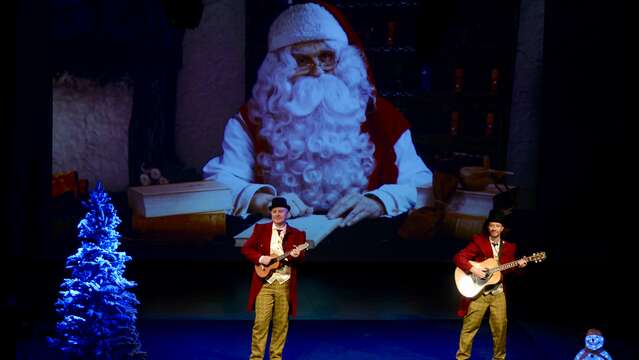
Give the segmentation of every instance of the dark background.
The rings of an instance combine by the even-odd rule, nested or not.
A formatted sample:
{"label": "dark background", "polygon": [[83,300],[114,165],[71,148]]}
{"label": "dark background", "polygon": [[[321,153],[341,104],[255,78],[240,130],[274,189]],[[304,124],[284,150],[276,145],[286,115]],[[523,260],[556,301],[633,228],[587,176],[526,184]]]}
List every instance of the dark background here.
{"label": "dark background", "polygon": [[[609,339],[630,337],[621,327],[621,315],[632,313],[633,307],[625,305],[631,293],[618,283],[623,265],[632,266],[632,258],[613,257],[613,248],[628,253],[633,241],[623,207],[630,204],[628,190],[633,188],[632,164],[625,150],[626,132],[624,104],[624,64],[622,6],[609,2],[595,3],[546,1],[543,90],[539,171],[538,206],[525,221],[542,239],[539,243],[549,254],[547,263],[530,268],[512,286],[510,294],[518,319],[539,321],[582,329],[600,327]],[[5,56],[14,65],[9,70],[10,92],[7,122],[4,133],[3,152],[5,156],[3,216],[6,273],[10,274],[3,308],[8,313],[10,333],[26,337],[38,321],[51,321],[53,304],[58,286],[64,274],[63,258],[45,251],[50,248],[51,105],[51,67],[59,57],[47,37],[53,12],[50,3],[40,4],[33,1],[20,1],[15,4],[16,21],[13,36],[7,36],[8,43],[14,41],[15,57]],[[172,284],[197,287],[200,282],[188,280],[205,269],[213,274],[233,266],[243,269],[240,261],[215,265],[215,258],[197,258],[202,249],[186,250],[172,258],[146,256],[138,247],[129,249],[137,257],[128,269],[130,279],[157,285],[143,287],[138,294],[142,300],[151,298],[156,290]],[[386,267],[408,281],[398,283],[410,287],[417,283],[438,284],[438,280],[450,275],[451,267],[443,255],[438,259],[402,262]],[[311,278],[325,276],[330,279],[346,272],[350,284],[366,293],[376,282],[367,280],[358,263],[341,264],[338,270],[310,262],[306,271]],[[154,277],[156,267],[176,270],[164,272],[167,282]],[[425,268],[433,275],[425,278],[419,274]]]}

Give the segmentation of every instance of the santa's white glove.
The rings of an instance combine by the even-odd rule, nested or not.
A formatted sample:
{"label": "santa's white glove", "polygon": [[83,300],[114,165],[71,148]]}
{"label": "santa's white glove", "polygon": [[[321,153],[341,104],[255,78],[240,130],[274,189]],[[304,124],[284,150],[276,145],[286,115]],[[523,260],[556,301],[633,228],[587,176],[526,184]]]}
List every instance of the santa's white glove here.
{"label": "santa's white glove", "polygon": [[279,195],[277,195],[286,199],[288,205],[291,207],[290,212],[290,218],[305,216],[313,214],[313,208],[308,206],[301,200],[297,194],[293,193],[284,193]]}

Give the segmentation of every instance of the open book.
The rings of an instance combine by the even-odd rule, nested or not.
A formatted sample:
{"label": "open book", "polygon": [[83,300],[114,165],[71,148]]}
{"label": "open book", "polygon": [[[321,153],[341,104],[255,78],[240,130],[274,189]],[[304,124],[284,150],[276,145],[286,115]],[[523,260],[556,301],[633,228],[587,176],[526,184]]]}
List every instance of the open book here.
{"label": "open book", "polygon": [[[296,218],[287,220],[287,224],[302,231],[306,231],[306,239],[310,244],[311,248],[315,247],[336,228],[337,228],[343,219],[341,218],[330,219],[325,215],[312,215],[308,216]],[[254,224],[234,237],[235,241],[235,246],[242,246],[246,240],[250,237],[254,229]],[[267,223],[271,222],[271,219],[265,218],[258,221],[258,223]]]}

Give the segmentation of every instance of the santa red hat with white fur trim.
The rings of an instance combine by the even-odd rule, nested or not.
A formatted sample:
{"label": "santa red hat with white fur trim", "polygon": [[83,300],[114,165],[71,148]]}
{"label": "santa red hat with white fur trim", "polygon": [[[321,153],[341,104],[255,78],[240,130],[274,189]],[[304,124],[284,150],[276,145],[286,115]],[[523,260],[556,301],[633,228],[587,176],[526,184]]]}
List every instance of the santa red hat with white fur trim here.
{"label": "santa red hat with white fur trim", "polygon": [[281,13],[271,25],[268,37],[269,51],[274,51],[284,47],[303,42],[323,40],[332,40],[348,44],[348,39],[347,35],[333,15],[323,7],[314,3],[306,3],[291,6]]}

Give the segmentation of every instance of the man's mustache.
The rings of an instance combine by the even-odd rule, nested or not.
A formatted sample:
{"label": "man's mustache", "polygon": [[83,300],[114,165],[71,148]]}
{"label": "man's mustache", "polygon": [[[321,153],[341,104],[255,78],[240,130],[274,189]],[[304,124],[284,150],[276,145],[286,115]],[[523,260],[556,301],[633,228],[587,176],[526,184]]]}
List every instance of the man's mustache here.
{"label": "man's mustache", "polygon": [[352,116],[359,110],[359,103],[356,98],[351,92],[344,81],[331,74],[323,74],[319,77],[305,76],[297,79],[293,87],[291,94],[291,99],[282,105],[286,110],[295,116],[307,116],[317,109],[320,104],[324,104],[324,109],[332,115],[337,117]]}

